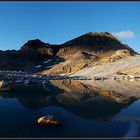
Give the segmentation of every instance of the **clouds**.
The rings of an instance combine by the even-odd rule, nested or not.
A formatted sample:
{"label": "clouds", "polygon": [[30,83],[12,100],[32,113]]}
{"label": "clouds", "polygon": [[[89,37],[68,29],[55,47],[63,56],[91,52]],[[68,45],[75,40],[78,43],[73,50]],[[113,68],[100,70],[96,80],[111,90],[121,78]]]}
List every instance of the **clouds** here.
{"label": "clouds", "polygon": [[118,38],[123,39],[130,39],[134,38],[134,33],[131,31],[128,30],[119,32],[114,32],[111,34]]}

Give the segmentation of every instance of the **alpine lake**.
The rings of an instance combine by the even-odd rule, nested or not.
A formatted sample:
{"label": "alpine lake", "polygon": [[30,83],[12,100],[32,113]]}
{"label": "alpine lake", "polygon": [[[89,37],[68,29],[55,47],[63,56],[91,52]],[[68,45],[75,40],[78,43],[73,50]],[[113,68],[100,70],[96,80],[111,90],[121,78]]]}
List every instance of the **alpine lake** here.
{"label": "alpine lake", "polygon": [[[29,138],[27,137],[34,138],[55,138],[95,138],[126,138],[139,137],[140,135],[140,93],[140,81],[124,81],[106,80],[102,81],[84,80],[60,79],[62,80],[40,80],[36,79],[36,83],[29,80],[23,79],[21,80],[15,80],[15,85],[13,91],[5,92],[0,92],[0,137],[3,138]],[[37,124],[37,119],[42,116],[47,115],[48,113],[57,117],[61,124],[60,126],[41,126]],[[1,79],[3,78],[1,75]]]}

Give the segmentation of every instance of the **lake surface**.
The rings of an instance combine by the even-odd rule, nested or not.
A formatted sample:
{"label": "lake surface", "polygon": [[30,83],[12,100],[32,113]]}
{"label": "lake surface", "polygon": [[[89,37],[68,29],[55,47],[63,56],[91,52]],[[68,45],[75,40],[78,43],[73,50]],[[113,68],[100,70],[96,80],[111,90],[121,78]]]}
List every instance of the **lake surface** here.
{"label": "lake surface", "polygon": [[[140,137],[140,96],[140,82],[131,82],[109,81],[97,81],[97,82],[89,80],[85,81],[83,80],[79,81],[73,80],[53,80],[49,81],[47,85],[41,86],[36,85],[32,86],[27,85],[25,86],[15,86],[15,91],[11,92],[0,92],[0,137],[58,137],[62,138],[63,137],[95,137],[93,138],[100,137]],[[47,114],[52,114],[57,117],[60,121],[62,125],[60,126],[50,126],[42,127],[37,125],[37,119],[42,116]]]}

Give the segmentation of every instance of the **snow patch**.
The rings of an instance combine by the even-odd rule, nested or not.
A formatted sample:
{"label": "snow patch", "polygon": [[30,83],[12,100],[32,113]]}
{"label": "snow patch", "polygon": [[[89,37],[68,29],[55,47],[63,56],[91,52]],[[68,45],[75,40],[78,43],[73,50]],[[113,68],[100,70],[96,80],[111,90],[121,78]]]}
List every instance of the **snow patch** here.
{"label": "snow patch", "polygon": [[51,59],[48,60],[43,62],[45,64],[51,61]]}
{"label": "snow patch", "polygon": [[37,68],[41,67],[41,65],[36,65],[38,66],[34,66]]}

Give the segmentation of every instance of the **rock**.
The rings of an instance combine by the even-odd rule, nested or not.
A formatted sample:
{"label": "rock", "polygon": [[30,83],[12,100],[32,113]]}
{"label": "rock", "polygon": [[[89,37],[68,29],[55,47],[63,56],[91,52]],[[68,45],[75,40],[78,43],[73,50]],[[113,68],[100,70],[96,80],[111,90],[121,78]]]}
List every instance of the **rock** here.
{"label": "rock", "polygon": [[0,89],[4,87],[5,86],[5,82],[2,80],[0,80]]}
{"label": "rock", "polygon": [[111,62],[111,58],[109,57],[105,57],[101,59],[100,62],[102,64]]}
{"label": "rock", "polygon": [[61,123],[59,121],[55,119],[53,115],[48,115],[38,118],[37,123],[41,125],[58,125]]}
{"label": "rock", "polygon": [[8,83],[8,86],[10,90],[13,90],[14,89],[14,85],[12,80],[11,79]]}
{"label": "rock", "polygon": [[115,74],[120,75],[127,75],[127,74],[119,71]]}
{"label": "rock", "polygon": [[117,60],[122,58],[126,58],[128,56],[134,56],[134,55],[130,50],[124,49],[122,50],[118,50],[112,54],[111,59],[112,63],[113,62]]}
{"label": "rock", "polygon": [[109,78],[103,77],[94,77],[94,80],[102,80],[102,81],[107,79]]}
{"label": "rock", "polygon": [[0,82],[0,91],[12,91],[14,88],[13,81],[11,81],[11,80],[6,83],[2,80]]}
{"label": "rock", "polygon": [[123,50],[118,50],[113,53],[110,57],[105,57],[100,60],[99,63],[103,64],[106,63],[114,62],[120,59],[125,58],[129,56],[134,56],[134,53],[129,50],[125,49],[121,49]]}
{"label": "rock", "polygon": [[30,40],[21,47],[21,49],[20,49],[23,54],[31,59],[36,60],[34,59],[48,58],[48,57],[53,55],[53,47],[50,46],[52,45],[42,42],[41,40],[37,39],[33,40]]}

